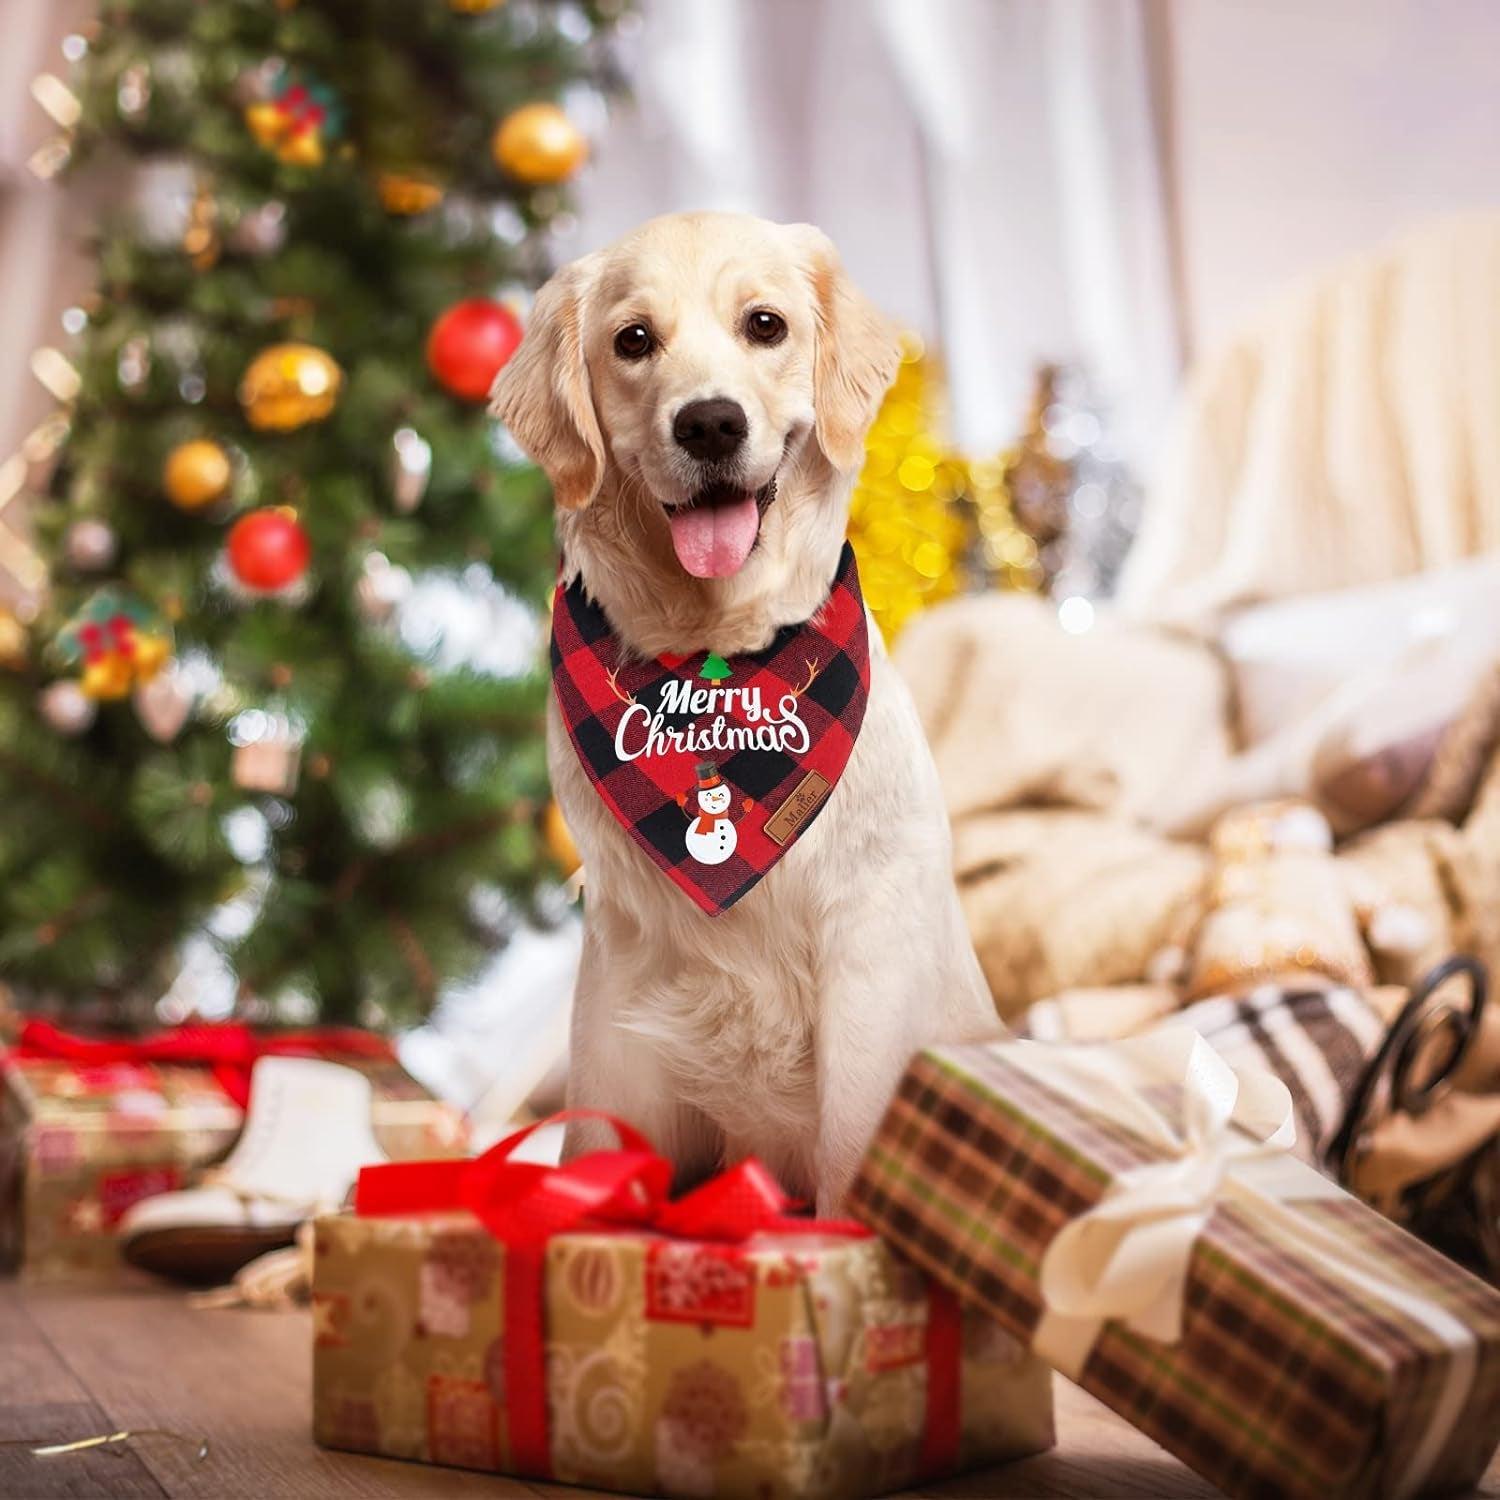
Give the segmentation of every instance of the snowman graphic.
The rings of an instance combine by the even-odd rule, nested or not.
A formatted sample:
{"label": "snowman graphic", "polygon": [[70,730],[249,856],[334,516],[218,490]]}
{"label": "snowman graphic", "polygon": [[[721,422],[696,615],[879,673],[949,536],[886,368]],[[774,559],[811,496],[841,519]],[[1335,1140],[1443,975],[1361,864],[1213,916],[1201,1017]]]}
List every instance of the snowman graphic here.
{"label": "snowman graphic", "polygon": [[[734,855],[737,845],[737,831],[729,814],[733,800],[730,788],[723,780],[716,764],[703,761],[696,766],[696,814],[689,813],[692,819],[686,834],[686,850],[696,862],[707,865],[721,865]],[[688,809],[688,793],[679,793],[677,801],[684,809]],[[744,798],[742,811],[749,812],[754,806],[754,799]]]}

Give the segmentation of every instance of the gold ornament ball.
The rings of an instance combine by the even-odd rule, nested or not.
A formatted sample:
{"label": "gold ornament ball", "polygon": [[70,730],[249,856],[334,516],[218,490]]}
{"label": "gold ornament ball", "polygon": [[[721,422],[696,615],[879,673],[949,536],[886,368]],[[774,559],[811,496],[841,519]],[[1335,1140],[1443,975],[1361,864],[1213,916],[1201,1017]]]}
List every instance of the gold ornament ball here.
{"label": "gold ornament ball", "polygon": [[582,862],[575,843],[556,801],[552,800],[548,803],[543,815],[542,830],[545,843],[549,853],[564,877],[570,877],[580,866]]}
{"label": "gold ornament ball", "polygon": [[457,13],[471,15],[483,14],[498,8],[505,0],[449,0],[450,8]]}
{"label": "gold ornament ball", "polygon": [[492,149],[496,164],[512,177],[526,184],[537,186],[563,183],[582,166],[588,155],[587,140],[560,107],[549,103],[533,103],[521,107],[503,119],[493,136]]}
{"label": "gold ornament ball", "polygon": [[228,490],[232,479],[232,470],[229,456],[218,443],[208,439],[197,439],[179,445],[169,454],[163,469],[163,486],[169,500],[180,509],[191,512],[210,506],[222,498]]}
{"label": "gold ornament ball", "polygon": [[290,431],[327,418],[336,405],[344,379],[342,370],[326,352],[310,344],[286,343],[271,346],[259,354],[248,367],[239,386],[239,400],[251,425],[258,430]]}

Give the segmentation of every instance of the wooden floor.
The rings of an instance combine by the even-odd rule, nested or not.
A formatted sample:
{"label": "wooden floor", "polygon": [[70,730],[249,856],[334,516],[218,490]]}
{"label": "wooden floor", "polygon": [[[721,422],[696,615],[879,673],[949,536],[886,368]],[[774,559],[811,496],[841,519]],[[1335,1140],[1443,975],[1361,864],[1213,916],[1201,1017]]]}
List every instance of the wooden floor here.
{"label": "wooden floor", "polygon": [[[417,1464],[324,1452],[310,1440],[310,1337],[306,1313],[193,1310],[175,1295],[161,1292],[62,1293],[0,1281],[0,1497],[187,1496],[256,1500],[266,1497],[559,1496],[584,1492]],[[1217,1493],[1076,1389],[1058,1381],[1058,1447],[1046,1455],[922,1491],[926,1496],[977,1497],[1211,1497]],[[35,1458],[28,1448],[100,1435],[124,1428],[163,1428],[211,1443],[207,1457],[198,1462],[194,1443],[144,1435],[125,1448]],[[1499,1463],[1483,1493],[1500,1496]]]}

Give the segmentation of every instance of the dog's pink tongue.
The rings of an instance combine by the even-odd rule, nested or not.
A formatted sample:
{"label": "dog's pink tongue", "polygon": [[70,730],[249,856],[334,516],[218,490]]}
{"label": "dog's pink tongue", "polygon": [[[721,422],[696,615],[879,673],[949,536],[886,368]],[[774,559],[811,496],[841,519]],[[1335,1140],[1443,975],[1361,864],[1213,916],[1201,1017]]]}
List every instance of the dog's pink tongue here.
{"label": "dog's pink tongue", "polygon": [[682,508],[670,512],[670,523],[674,548],[679,561],[687,572],[699,578],[719,578],[731,576],[742,566],[754,545],[758,534],[759,512],[754,494],[746,494],[723,503]]}

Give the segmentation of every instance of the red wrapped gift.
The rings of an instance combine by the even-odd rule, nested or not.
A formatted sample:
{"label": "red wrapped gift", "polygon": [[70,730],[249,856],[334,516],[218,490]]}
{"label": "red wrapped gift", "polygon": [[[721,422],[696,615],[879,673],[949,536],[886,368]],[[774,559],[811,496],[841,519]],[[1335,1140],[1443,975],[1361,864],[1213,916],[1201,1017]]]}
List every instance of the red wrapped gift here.
{"label": "red wrapped gift", "polygon": [[460,1114],[426,1092],[400,1066],[389,1040],[351,1027],[262,1032],[241,1024],[189,1024],[139,1038],[102,1039],[79,1036],[37,1018],[27,1018],[15,1043],[0,1055],[0,1265],[20,1265],[30,1278],[68,1279],[112,1273],[120,1266],[112,1231],[125,1212],[143,1197],[192,1185],[199,1170],[225,1156],[240,1133],[254,1062],[266,1056],[315,1057],[353,1067],[369,1076],[374,1097],[372,1125],[383,1149],[396,1160],[458,1152],[468,1143]]}
{"label": "red wrapped gift", "polygon": [[966,1313],[857,1224],[796,1218],[765,1168],[748,1160],[673,1203],[666,1197],[671,1168],[637,1132],[617,1123],[623,1146],[554,1169],[511,1160],[527,1129],[472,1163],[416,1163],[365,1170],[352,1213],[318,1219],[313,1289],[315,1434],[326,1445],[644,1493],[775,1496],[868,1494],[1043,1448],[1052,1440],[1047,1373],[984,1316]]}

